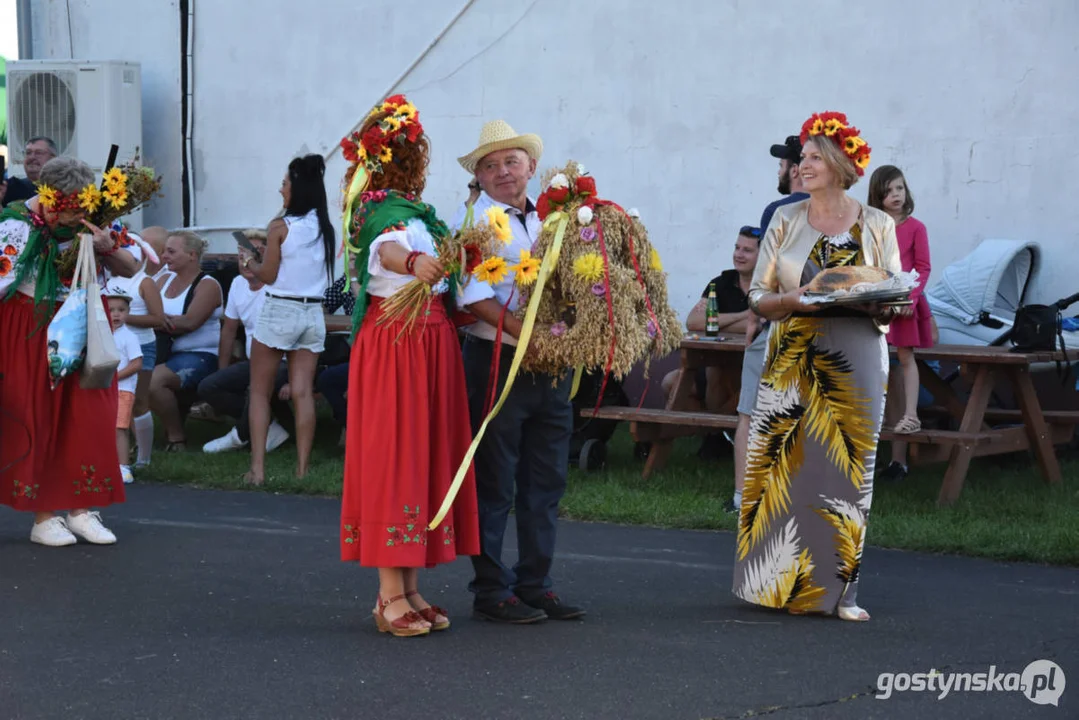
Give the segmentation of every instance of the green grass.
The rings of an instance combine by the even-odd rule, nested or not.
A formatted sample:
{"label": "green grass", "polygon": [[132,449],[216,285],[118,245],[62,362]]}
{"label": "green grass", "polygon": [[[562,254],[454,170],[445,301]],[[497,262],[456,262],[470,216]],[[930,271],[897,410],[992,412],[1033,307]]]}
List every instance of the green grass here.
{"label": "green grass", "polygon": [[[875,546],[1064,565],[1079,565],[1079,460],[1074,457],[1061,459],[1065,481],[1053,487],[1043,483],[1028,454],[1020,454],[976,460],[971,466],[961,498],[952,508],[937,508],[936,501],[944,465],[917,467],[902,484],[876,486],[867,542]],[[733,490],[732,460],[704,461],[696,457],[699,438],[679,439],[667,468],[646,481],[640,477],[641,463],[632,458],[632,443],[624,424],[609,445],[607,469],[592,474],[572,469],[568,490],[561,506],[563,516],[580,520],[706,530],[735,530],[735,517],[722,511]],[[178,454],[154,453],[152,468],[139,475],[141,480],[226,489],[245,489],[240,478],[249,466],[246,452],[206,455],[198,451],[202,443],[224,433],[227,425],[189,420],[189,452]],[[341,492],[344,450],[337,447],[338,433],[327,416],[315,444],[311,473],[305,480],[294,480],[295,449],[291,442],[268,456],[266,491],[339,497]]]}

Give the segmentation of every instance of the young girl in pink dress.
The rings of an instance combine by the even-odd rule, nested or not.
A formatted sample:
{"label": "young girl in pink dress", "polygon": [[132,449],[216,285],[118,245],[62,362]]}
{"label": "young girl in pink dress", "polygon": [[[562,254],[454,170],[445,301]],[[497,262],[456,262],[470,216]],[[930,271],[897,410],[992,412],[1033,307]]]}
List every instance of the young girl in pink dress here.
{"label": "young girl in pink dress", "polygon": [[[899,315],[891,321],[887,339],[889,344],[896,347],[901,370],[903,393],[903,414],[894,427],[895,433],[906,434],[917,432],[921,427],[917,414],[917,406],[920,384],[913,348],[933,347],[932,316],[924,291],[931,269],[928,237],[925,225],[913,217],[914,201],[902,172],[896,166],[886,165],[877,169],[871,177],[868,204],[889,214],[895,221],[903,271],[917,270],[919,277],[912,295],[913,305],[902,309]],[[898,463],[904,472],[905,447],[905,442],[898,448],[893,445],[893,466]],[[896,472],[894,468],[890,466],[886,471]]]}

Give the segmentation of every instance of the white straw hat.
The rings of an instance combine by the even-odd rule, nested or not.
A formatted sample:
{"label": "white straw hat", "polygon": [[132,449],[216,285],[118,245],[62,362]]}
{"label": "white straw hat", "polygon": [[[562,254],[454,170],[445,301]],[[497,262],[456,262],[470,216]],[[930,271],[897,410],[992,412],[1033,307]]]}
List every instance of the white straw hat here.
{"label": "white straw hat", "polygon": [[543,151],[543,144],[541,138],[534,134],[528,134],[518,135],[508,123],[502,120],[495,120],[485,124],[481,130],[477,148],[470,153],[458,159],[462,167],[469,173],[474,173],[476,165],[485,156],[495,151],[513,148],[522,149],[533,159],[539,161]]}

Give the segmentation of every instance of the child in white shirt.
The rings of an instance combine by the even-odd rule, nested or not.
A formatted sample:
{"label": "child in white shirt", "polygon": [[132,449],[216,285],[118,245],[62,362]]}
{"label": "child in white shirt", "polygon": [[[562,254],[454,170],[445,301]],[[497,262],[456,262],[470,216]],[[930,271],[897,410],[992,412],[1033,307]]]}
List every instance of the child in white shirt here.
{"label": "child in white shirt", "polygon": [[124,290],[110,289],[106,294],[108,301],[111,323],[120,360],[117,373],[119,396],[116,439],[122,477],[125,484],[133,482],[133,477],[130,467],[130,451],[129,434],[137,384],[137,376],[142,367],[142,354],[141,347],[135,335],[125,324],[129,313],[131,298]]}

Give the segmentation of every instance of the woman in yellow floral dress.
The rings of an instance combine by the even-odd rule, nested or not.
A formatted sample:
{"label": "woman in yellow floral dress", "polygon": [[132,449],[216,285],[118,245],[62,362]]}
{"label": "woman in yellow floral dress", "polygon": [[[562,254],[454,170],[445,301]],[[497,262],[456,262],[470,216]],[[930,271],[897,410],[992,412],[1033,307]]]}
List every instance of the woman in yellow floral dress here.
{"label": "woman in yellow floral dress", "polygon": [[894,222],[889,216],[850,197],[847,192],[869,164],[870,148],[841,113],[814,114],[803,126],[800,171],[809,199],[779,208],[768,227],[749,294],[751,308],[773,322],[752,425],[746,483],[741,507],[733,585],[734,594],[751,603],[796,613],[823,613],[849,620],[869,620],[869,614],[857,606],[856,597],[888,371],[885,335],[892,311],[876,306],[822,309],[800,303],[805,285],[824,268],[863,264],[901,272]]}

